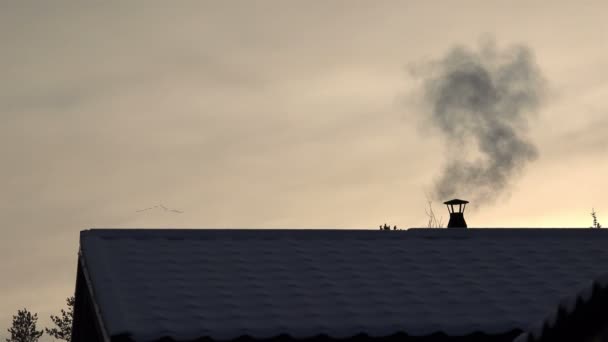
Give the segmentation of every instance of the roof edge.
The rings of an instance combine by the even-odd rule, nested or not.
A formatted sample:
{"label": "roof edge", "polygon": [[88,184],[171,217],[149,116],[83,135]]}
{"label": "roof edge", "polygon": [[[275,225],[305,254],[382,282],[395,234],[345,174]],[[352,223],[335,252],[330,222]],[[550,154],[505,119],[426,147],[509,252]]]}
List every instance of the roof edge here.
{"label": "roof edge", "polygon": [[81,249],[79,252],[79,262],[87,290],[88,290],[95,315],[97,319],[97,323],[102,336],[103,342],[111,342],[111,341],[104,323],[99,306],[97,302],[94,290],[92,284],[90,275]]}
{"label": "roof edge", "polygon": [[80,241],[89,237],[108,238],[174,238],[178,239],[189,238],[203,238],[207,239],[226,238],[252,238],[259,239],[263,234],[263,238],[318,238],[329,239],[356,238],[372,239],[417,238],[508,238],[567,237],[572,238],[577,237],[586,238],[590,236],[597,237],[608,237],[608,229],[574,228],[479,228],[457,229],[433,228],[410,228],[403,230],[380,231],[376,229],[261,229],[247,229],[237,228],[233,229],[219,228],[181,229],[161,228],[157,229],[143,228],[93,228],[80,231]]}

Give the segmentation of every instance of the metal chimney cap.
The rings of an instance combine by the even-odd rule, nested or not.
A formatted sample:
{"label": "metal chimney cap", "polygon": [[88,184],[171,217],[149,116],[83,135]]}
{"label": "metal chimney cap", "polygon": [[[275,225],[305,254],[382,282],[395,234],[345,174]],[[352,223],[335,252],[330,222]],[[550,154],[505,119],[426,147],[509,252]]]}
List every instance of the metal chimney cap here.
{"label": "metal chimney cap", "polygon": [[447,205],[454,204],[465,204],[469,203],[468,201],[459,199],[454,199],[450,200],[443,203]]}

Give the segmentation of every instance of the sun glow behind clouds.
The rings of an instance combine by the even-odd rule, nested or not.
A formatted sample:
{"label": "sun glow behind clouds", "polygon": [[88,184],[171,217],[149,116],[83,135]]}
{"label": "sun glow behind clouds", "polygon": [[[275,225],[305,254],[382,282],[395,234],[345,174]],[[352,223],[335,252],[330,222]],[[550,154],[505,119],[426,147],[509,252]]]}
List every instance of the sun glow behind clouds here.
{"label": "sun glow behind clouds", "polygon": [[[535,50],[537,60],[554,89],[530,134],[541,153],[509,195],[475,212],[467,206],[466,219],[471,227],[591,226],[590,208],[595,207],[601,223],[608,223],[608,202],[603,194],[608,185],[607,96],[603,70],[607,70],[608,50],[598,40],[598,32],[608,32],[606,1],[578,3],[555,2],[551,7],[526,2],[524,6],[467,0],[468,6],[438,2],[299,2],[194,2],[187,6],[166,6],[152,0],[145,3],[107,2],[97,6],[52,2],[3,4],[0,13],[0,39],[3,43],[0,70],[6,71],[0,81],[0,154],[3,158],[0,176],[4,179],[0,207],[3,223],[0,256],[5,276],[0,293],[0,336],[17,308],[25,306],[39,312],[43,324],[73,290],[78,230],[94,227],[376,228],[384,222],[404,228],[425,224],[425,188],[441,170],[441,143],[419,127],[416,103],[405,98],[414,85],[405,70],[408,63],[438,57],[456,43],[471,45],[482,32],[493,32],[499,45],[523,42]],[[137,210],[161,202],[185,212],[178,215],[157,212],[138,215]],[[448,215],[444,206],[435,204],[435,209],[446,224]],[[38,288],[47,283],[53,291]]]}

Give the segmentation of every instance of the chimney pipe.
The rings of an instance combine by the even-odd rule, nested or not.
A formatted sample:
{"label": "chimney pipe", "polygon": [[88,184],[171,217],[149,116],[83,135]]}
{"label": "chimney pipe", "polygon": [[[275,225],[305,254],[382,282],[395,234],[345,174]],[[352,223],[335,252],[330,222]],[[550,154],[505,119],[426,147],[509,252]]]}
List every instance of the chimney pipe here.
{"label": "chimney pipe", "polygon": [[[447,207],[450,214],[450,218],[448,223],[447,228],[467,228],[467,225],[463,215],[468,201],[464,200],[457,199],[453,199],[445,202],[444,203]],[[459,207],[455,208],[456,204]]]}

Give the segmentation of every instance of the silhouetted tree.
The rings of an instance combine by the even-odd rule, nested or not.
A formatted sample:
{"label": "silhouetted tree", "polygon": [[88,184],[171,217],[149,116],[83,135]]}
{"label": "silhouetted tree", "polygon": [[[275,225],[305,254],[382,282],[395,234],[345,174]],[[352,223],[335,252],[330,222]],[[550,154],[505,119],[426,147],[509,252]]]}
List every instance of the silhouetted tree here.
{"label": "silhouetted tree", "polygon": [[43,335],[43,331],[37,331],[36,328],[37,320],[38,318],[36,313],[32,314],[28,310],[24,308],[23,310],[18,310],[18,314],[13,316],[13,320],[12,327],[7,330],[10,334],[10,338],[6,338],[6,342],[37,342],[42,335]]}
{"label": "silhouetted tree", "polygon": [[71,338],[73,317],[74,305],[75,298],[73,296],[66,299],[67,307],[67,311],[61,308],[61,317],[53,315],[50,316],[51,320],[56,326],[51,329],[45,328],[46,333],[57,339],[66,341],[70,342]]}
{"label": "silhouetted tree", "polygon": [[593,221],[593,226],[590,228],[601,228],[601,224],[598,222],[596,213],[594,209],[592,207],[591,217],[592,215]]}

